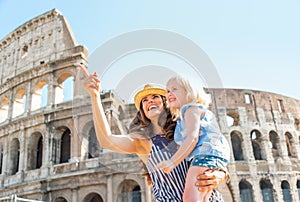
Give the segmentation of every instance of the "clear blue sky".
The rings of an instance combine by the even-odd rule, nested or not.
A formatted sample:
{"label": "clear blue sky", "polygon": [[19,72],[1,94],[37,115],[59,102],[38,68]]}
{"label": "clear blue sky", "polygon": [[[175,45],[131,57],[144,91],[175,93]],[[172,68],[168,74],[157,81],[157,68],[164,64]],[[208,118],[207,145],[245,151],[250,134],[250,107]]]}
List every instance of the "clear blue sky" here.
{"label": "clear blue sky", "polygon": [[68,20],[78,43],[87,47],[91,53],[108,40],[123,33],[148,28],[162,29],[172,31],[189,38],[205,51],[216,67],[224,86],[228,88],[243,88],[273,92],[300,99],[300,60],[300,1],[296,0],[266,0],[262,1],[256,0],[249,1],[231,0],[212,1],[202,0],[185,1],[173,0],[155,0],[149,1],[143,0],[111,1],[105,0],[80,1],[28,0],[24,1],[16,0],[0,0],[0,40],[19,26],[31,19],[54,8],[58,9]]}

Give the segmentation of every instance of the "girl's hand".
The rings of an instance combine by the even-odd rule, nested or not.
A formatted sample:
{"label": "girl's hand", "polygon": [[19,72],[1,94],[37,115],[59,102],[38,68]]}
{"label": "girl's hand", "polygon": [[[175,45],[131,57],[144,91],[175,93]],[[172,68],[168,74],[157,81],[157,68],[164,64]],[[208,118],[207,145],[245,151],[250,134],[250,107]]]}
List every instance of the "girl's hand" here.
{"label": "girl's hand", "polygon": [[166,173],[170,173],[175,167],[174,163],[170,160],[166,160],[168,161],[164,161],[158,164],[157,163],[157,168],[161,170]]}
{"label": "girl's hand", "polygon": [[226,173],[225,171],[209,170],[204,173],[197,176],[197,181],[195,184],[195,186],[197,186],[199,191],[210,191],[217,188],[217,187],[225,181],[226,177]]}

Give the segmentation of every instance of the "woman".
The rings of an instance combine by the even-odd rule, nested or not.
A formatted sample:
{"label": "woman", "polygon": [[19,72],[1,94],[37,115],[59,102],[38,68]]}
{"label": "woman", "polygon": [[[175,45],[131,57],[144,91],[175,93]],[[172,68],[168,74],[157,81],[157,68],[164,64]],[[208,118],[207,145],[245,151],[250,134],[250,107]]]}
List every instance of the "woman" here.
{"label": "woman", "polygon": [[[109,149],[115,152],[124,153],[137,154],[146,165],[152,181],[152,189],[155,201],[164,201],[181,202],[184,188],[185,178],[188,166],[186,160],[180,164],[169,174],[164,173],[155,167],[159,158],[166,158],[170,156],[176,151],[173,142],[173,132],[175,125],[171,120],[171,113],[167,108],[165,102],[165,90],[160,88],[156,88],[148,85],[136,94],[134,99],[135,105],[139,111],[130,126],[130,134],[126,135],[112,135],[110,127],[106,119],[99,93],[100,89],[100,79],[96,73],[89,75],[84,67],[79,65],[86,78],[84,86],[87,92],[90,94],[96,135],[100,145],[104,148]],[[198,177],[198,180],[195,185],[199,187],[199,190],[211,190],[217,187],[225,178],[225,173],[221,171],[215,171],[211,173],[206,173]],[[216,191],[212,197],[221,197]]]}

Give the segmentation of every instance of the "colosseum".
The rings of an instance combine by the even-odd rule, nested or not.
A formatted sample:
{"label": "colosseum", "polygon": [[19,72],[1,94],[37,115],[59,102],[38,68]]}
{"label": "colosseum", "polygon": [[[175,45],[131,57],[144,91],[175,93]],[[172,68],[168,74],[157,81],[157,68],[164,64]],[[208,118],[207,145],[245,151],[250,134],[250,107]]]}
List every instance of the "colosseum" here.
{"label": "colosseum", "polygon": [[[65,202],[152,202],[151,190],[142,174],[142,164],[137,156],[114,153],[101,148],[96,140],[89,97],[84,90],[71,90],[77,85],[82,85],[83,77],[78,75],[78,68],[73,64],[88,61],[88,52],[86,47],[77,44],[68,22],[58,10],[53,9],[22,24],[0,41],[0,201],[42,201]],[[278,94],[247,89],[207,89],[212,101],[211,109],[216,115],[222,131],[228,140],[232,149],[231,160],[229,165],[230,179],[219,188],[226,202],[274,202],[300,202],[300,101],[295,99]],[[100,94],[112,131],[116,134],[125,134],[129,122],[136,113],[134,105],[126,103],[112,90]]]}

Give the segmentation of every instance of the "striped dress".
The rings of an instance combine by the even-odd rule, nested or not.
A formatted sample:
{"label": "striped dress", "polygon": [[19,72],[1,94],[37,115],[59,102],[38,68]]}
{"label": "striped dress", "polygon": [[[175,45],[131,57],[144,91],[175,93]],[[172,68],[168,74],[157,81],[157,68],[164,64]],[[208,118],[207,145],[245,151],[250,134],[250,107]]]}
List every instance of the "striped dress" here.
{"label": "striped dress", "polygon": [[173,155],[177,148],[176,142],[172,141],[168,141],[164,136],[156,135],[151,138],[153,143],[152,149],[146,165],[152,181],[152,190],[155,201],[160,202],[182,202],[182,197],[184,189],[186,173],[187,175],[188,165],[186,161],[182,161],[171,173],[167,174],[160,170],[156,168],[156,165],[162,161],[167,160]]}
{"label": "striped dress", "polygon": [[[186,175],[188,170],[188,163],[186,160],[182,161],[179,165],[174,168],[171,173],[167,174],[162,171],[155,166],[162,161],[168,160],[177,150],[177,144],[173,141],[168,141],[164,136],[156,135],[151,138],[153,145],[146,166],[150,175],[152,182],[152,189],[154,200],[157,202],[183,202],[182,198],[184,190],[185,182]],[[209,201],[220,202],[224,202],[220,193],[214,190],[209,200]]]}

